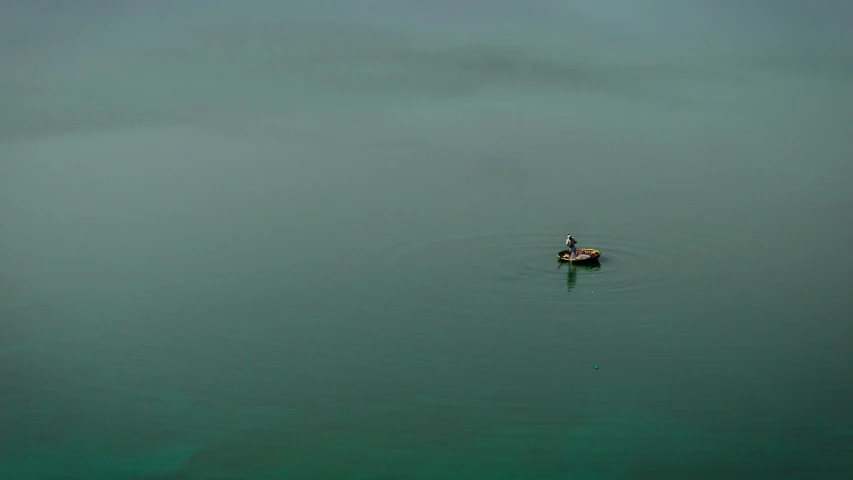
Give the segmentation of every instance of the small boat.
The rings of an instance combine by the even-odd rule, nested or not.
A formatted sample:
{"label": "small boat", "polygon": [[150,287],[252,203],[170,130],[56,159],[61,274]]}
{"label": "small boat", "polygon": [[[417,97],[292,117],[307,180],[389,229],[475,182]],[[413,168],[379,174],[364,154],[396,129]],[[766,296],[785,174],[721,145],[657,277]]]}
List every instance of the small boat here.
{"label": "small boat", "polygon": [[558,257],[560,261],[575,263],[597,263],[601,253],[599,250],[590,248],[578,248],[576,251],[576,256],[574,259],[570,259],[570,250],[565,250],[558,252]]}

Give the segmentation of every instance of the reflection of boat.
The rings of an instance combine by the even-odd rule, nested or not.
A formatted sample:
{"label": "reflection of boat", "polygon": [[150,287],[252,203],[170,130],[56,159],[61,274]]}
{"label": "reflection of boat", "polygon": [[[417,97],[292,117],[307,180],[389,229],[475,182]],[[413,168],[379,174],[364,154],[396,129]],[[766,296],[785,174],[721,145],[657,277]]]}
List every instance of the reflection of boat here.
{"label": "reflection of boat", "polygon": [[[568,262],[560,261],[558,264],[558,269],[565,265],[567,266],[567,290],[570,291],[576,286],[578,271],[588,272],[589,273],[599,271],[602,267],[599,262],[591,262],[576,264],[573,262]],[[584,276],[586,273],[582,273]]]}
{"label": "reflection of boat", "polygon": [[590,248],[578,248],[576,251],[576,256],[574,259],[570,259],[570,250],[565,250],[558,252],[558,257],[560,261],[568,262],[577,264],[582,263],[597,263],[601,253],[599,250]]}

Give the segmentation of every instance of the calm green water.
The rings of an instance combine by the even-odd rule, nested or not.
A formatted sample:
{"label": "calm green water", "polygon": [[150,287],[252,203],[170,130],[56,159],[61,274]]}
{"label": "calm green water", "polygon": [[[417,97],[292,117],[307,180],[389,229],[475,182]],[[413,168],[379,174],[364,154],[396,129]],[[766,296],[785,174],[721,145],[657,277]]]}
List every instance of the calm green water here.
{"label": "calm green water", "polygon": [[[284,7],[272,2],[81,2],[76,6],[23,1],[0,7],[0,57],[15,68],[0,70],[0,480],[389,479],[853,479],[853,304],[851,300],[853,71],[843,2],[799,11],[780,1],[717,6],[656,0],[641,8],[636,3],[476,3],[322,2]],[[562,267],[555,261],[567,233],[604,254],[598,267]]]}

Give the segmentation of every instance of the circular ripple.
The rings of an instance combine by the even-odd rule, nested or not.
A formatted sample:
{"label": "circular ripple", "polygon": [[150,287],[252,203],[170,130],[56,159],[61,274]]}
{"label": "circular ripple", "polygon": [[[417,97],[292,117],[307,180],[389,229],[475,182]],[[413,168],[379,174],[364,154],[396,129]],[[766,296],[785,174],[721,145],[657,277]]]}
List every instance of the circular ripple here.
{"label": "circular ripple", "polygon": [[414,232],[384,237],[398,239],[407,237],[411,240],[392,245],[375,242],[373,250],[363,257],[371,264],[368,268],[381,276],[380,284],[369,282],[367,298],[379,301],[404,299],[419,304],[427,303],[441,309],[463,313],[504,308],[509,303],[533,306],[556,302],[580,302],[586,304],[640,302],[644,303],[665,302],[684,292],[704,296],[721,290],[709,287],[702,281],[718,266],[710,261],[710,256],[695,246],[703,243],[681,239],[669,245],[654,245],[648,240],[654,237],[632,228],[635,238],[591,231],[580,236],[580,246],[600,249],[602,255],[597,265],[572,265],[559,262],[556,253],[564,248],[562,233],[517,231],[465,233],[441,236],[418,235]]}

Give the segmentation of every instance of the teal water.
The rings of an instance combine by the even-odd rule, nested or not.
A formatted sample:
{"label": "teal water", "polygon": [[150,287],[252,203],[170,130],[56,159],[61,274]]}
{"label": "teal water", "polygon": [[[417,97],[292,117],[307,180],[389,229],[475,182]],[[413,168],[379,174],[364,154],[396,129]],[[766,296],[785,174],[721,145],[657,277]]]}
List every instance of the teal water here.
{"label": "teal water", "polygon": [[[0,55],[16,68],[0,70],[0,480],[393,479],[853,479],[853,334],[850,128],[853,118],[847,4],[827,2],[803,12],[785,2],[707,5],[699,2],[509,3],[318,2],[280,6],[273,2],[92,2],[71,6],[49,2],[18,2],[0,7]],[[603,252],[599,266],[571,267],[555,261],[567,233]]]}

